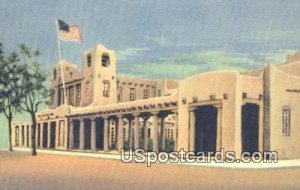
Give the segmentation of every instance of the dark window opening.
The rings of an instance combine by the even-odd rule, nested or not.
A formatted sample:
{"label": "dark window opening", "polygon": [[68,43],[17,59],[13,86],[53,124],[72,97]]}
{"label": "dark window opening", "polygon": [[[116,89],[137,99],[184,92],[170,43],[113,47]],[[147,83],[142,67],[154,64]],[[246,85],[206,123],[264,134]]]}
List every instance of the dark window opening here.
{"label": "dark window opening", "polygon": [[87,57],[87,66],[90,67],[91,65],[92,59],[91,54],[88,54]]}
{"label": "dark window opening", "polygon": [[110,64],[110,59],[108,54],[106,53],[105,52],[102,56],[102,66],[104,67],[108,67]]}
{"label": "dark window opening", "polygon": [[55,68],[53,71],[53,79],[56,80],[57,76],[57,70]]}
{"label": "dark window opening", "polygon": [[129,98],[130,96],[130,101],[134,101],[136,99],[136,95],[135,88],[130,88],[130,93]]}

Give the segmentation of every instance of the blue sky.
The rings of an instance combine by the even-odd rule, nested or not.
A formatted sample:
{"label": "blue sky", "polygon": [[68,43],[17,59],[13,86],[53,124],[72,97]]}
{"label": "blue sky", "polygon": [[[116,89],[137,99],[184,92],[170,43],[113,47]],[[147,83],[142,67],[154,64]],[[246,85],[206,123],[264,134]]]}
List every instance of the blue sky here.
{"label": "blue sky", "polygon": [[[134,0],[92,1],[81,0],[73,1],[68,1],[0,0],[0,41],[4,43],[8,51],[13,50],[17,44],[25,43],[32,47],[40,49],[43,55],[41,60],[47,70],[58,60],[57,46],[55,26],[55,17],[60,18],[70,24],[80,25],[84,41],[83,45],[72,42],[63,42],[63,57],[81,67],[82,53],[85,49],[91,48],[100,43],[116,51],[118,62],[118,74],[129,75],[147,78],[183,78],[204,71],[226,69],[236,69],[241,71],[260,67],[268,62],[281,63],[287,54],[295,52],[299,48],[300,42],[300,1],[246,1],[234,0],[228,1],[190,0],[184,1],[174,0],[138,1]],[[162,70],[168,68],[167,72]]]}
{"label": "blue sky", "polygon": [[65,42],[62,47],[64,58],[76,64],[81,68],[82,52],[86,49],[102,44],[111,49],[115,50],[117,54],[118,74],[147,78],[171,78],[180,79],[201,72],[214,70],[235,69],[241,71],[258,68],[267,63],[281,63],[285,58],[286,54],[292,53],[298,50],[300,45],[300,2],[296,0],[285,1],[273,0],[248,1],[244,0],[219,1],[203,0],[113,0],[109,1],[105,0],[48,1],[36,0],[0,0],[0,42],[4,43],[7,52],[12,51],[19,43],[25,43],[31,47],[40,49],[42,53],[41,61],[47,70],[58,61],[58,54],[55,24],[55,17],[59,18],[70,24],[80,25],[84,43]]}

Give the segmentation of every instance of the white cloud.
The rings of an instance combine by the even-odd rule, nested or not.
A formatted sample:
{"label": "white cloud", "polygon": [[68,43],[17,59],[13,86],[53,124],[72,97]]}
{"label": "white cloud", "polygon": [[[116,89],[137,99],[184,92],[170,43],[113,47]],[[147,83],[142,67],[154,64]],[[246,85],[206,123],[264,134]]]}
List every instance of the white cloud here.
{"label": "white cloud", "polygon": [[183,78],[199,73],[208,71],[221,70],[230,70],[245,71],[258,68],[263,65],[263,63],[247,57],[240,54],[232,54],[220,51],[208,51],[204,52],[199,52],[193,53],[183,54],[173,57],[161,58],[155,61],[143,62],[131,64],[131,67],[135,69],[130,71],[130,75],[142,77],[147,78],[175,78],[179,79]]}
{"label": "white cloud", "polygon": [[131,47],[118,51],[117,52],[117,59],[120,60],[126,60],[134,58],[143,54],[143,52],[151,50],[148,48],[136,48]]}

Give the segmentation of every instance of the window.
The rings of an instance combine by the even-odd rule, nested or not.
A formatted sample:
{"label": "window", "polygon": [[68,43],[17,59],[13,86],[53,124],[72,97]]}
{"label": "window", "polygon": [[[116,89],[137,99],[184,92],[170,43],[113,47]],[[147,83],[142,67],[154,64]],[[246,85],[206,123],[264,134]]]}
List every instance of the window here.
{"label": "window", "polygon": [[87,57],[87,66],[90,67],[91,66],[92,58],[91,54],[88,54]]}
{"label": "window", "polygon": [[126,139],[126,128],[123,128],[123,143]]}
{"label": "window", "polygon": [[111,128],[111,144],[114,144],[115,142],[115,133],[114,128]]}
{"label": "window", "polygon": [[148,99],[149,97],[149,90],[145,89],[143,91],[143,99]]}
{"label": "window", "polygon": [[161,90],[159,88],[158,93],[158,97],[162,96],[161,95]]}
{"label": "window", "polygon": [[53,79],[56,80],[57,76],[57,70],[55,68],[53,71]]}
{"label": "window", "polygon": [[102,66],[104,67],[108,67],[110,64],[110,59],[108,54],[107,53],[103,53],[102,58]]}
{"label": "window", "polygon": [[53,89],[51,90],[50,99],[50,104],[53,105],[54,103],[55,94],[55,90]]}
{"label": "window", "polygon": [[104,80],[103,83],[103,97],[109,97],[110,86],[110,82],[106,80]]}
{"label": "window", "polygon": [[290,134],[290,107],[288,106],[284,106],[282,110],[282,134],[285,136],[289,136]]}
{"label": "window", "polygon": [[89,99],[90,91],[90,84],[88,80],[86,83],[86,90],[85,94],[87,99]]}
{"label": "window", "polygon": [[70,73],[70,77],[72,80],[73,76],[73,73],[71,71]]}
{"label": "window", "polygon": [[151,136],[151,130],[152,129],[148,128],[148,133],[147,134],[149,135],[147,135],[150,140]]}
{"label": "window", "polygon": [[74,88],[75,87],[71,86],[69,88],[69,93],[68,96],[69,94],[68,102],[69,100],[68,104],[73,106],[74,104]]}
{"label": "window", "polygon": [[64,104],[65,102],[65,101],[64,97],[65,99],[64,92],[63,88],[60,89],[61,95],[61,103],[59,104]]}
{"label": "window", "polygon": [[117,100],[120,101],[122,100],[122,87],[118,87],[117,94]]}
{"label": "window", "polygon": [[130,101],[134,101],[136,97],[135,88],[130,88],[130,96],[129,94]]}
{"label": "window", "polygon": [[81,85],[79,84],[77,85],[76,86],[76,99],[75,106],[80,106],[81,92]]}

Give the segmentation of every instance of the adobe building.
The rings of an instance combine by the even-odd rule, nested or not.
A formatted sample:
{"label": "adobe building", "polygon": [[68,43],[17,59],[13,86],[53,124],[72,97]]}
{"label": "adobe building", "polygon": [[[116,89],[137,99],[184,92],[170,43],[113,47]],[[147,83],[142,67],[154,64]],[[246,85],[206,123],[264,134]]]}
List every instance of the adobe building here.
{"label": "adobe building", "polygon": [[[289,56],[284,64],[278,66],[270,64],[259,70],[242,73],[235,71],[223,71],[202,73],[179,81],[165,79],[159,80],[148,80],[118,76],[116,72],[116,57],[114,51],[108,49],[101,45],[88,50],[83,55],[83,70],[81,71],[73,64],[63,61],[62,66],[58,64],[53,66],[51,85],[52,94],[49,108],[39,112],[36,116],[38,123],[36,133],[36,143],[38,148],[75,151],[96,152],[115,152],[126,146],[132,148],[142,148],[158,151],[165,151],[169,145],[175,150],[183,149],[187,151],[219,151],[222,147],[226,151],[235,151],[238,155],[245,151],[277,151],[280,158],[300,158],[300,53]],[[31,127],[29,122],[14,122],[12,137],[14,146],[31,146]],[[65,82],[66,96],[64,96],[64,89],[61,72],[63,72]]]}

